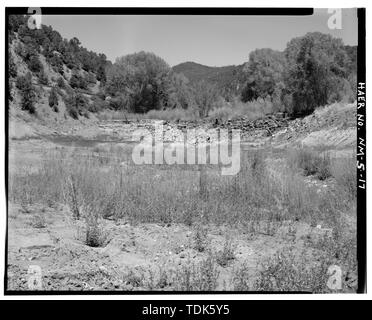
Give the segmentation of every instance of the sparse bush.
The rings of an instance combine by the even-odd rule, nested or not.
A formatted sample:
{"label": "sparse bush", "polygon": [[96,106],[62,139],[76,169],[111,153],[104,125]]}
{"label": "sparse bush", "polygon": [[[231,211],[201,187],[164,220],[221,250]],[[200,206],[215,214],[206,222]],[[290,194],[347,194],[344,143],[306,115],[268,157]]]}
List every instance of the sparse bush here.
{"label": "sparse bush", "polygon": [[32,86],[32,82],[31,81],[32,77],[30,73],[27,73],[26,76],[18,76],[16,80],[16,87],[21,91],[27,90],[30,86],[30,82]]}
{"label": "sparse bush", "polygon": [[43,71],[43,66],[40,61],[38,56],[33,54],[29,59],[29,60],[26,61],[29,68],[32,72],[38,73],[42,71]]}
{"label": "sparse bush", "polygon": [[266,169],[265,158],[262,151],[253,151],[250,157],[250,165],[253,175],[259,178],[264,175]]}
{"label": "sparse bush", "polygon": [[302,255],[300,257],[296,256],[294,250],[291,248],[286,248],[274,255],[274,256],[262,261],[259,267],[259,274],[257,279],[254,284],[254,290],[261,291],[291,291],[317,293],[326,292],[328,291],[326,285],[329,276],[327,274],[328,268],[330,264],[326,257],[322,256],[320,261],[318,262],[309,263],[309,259]]}
{"label": "sparse bush", "polygon": [[46,226],[46,221],[44,216],[42,215],[36,215],[34,216],[33,216],[31,224],[33,228],[45,228]]}
{"label": "sparse bush", "polygon": [[226,238],[225,241],[223,248],[221,251],[217,252],[216,260],[219,265],[223,267],[226,267],[230,261],[235,259],[235,247],[231,239],[232,238]]}
{"label": "sparse bush", "polygon": [[39,83],[43,85],[47,85],[49,84],[49,80],[44,71],[40,71],[38,74]]}
{"label": "sparse bush", "polygon": [[105,101],[98,97],[94,97],[93,99],[93,103],[89,104],[88,109],[89,112],[97,113],[104,110],[108,108],[109,106],[108,102]]}
{"label": "sparse bush", "polygon": [[356,231],[351,230],[350,227],[342,222],[342,217],[340,217],[339,221],[335,221],[332,229],[332,233],[324,235],[314,241],[310,241],[309,247],[316,249],[322,259],[329,261],[328,266],[332,264],[335,265],[340,266],[342,270],[342,285],[343,289],[356,289],[357,285],[353,280],[357,280],[357,246]]}
{"label": "sparse bush", "polygon": [[290,158],[290,162],[295,165],[299,168],[301,168],[306,176],[312,175],[316,175],[319,180],[325,180],[331,176],[331,162],[329,153],[325,152],[321,154],[315,150],[307,148],[299,148],[301,149],[292,150],[289,155],[291,159]]}
{"label": "sparse bush", "polygon": [[95,84],[96,82],[96,78],[94,74],[92,73],[88,73],[85,78],[84,78],[87,83],[91,84]]}
{"label": "sparse bush", "polygon": [[66,182],[66,187],[67,189],[66,196],[65,200],[69,206],[70,210],[72,211],[72,215],[74,219],[80,219],[80,196],[77,184],[76,178],[72,175],[71,175]]}
{"label": "sparse bush", "polygon": [[68,113],[73,119],[78,120],[79,118],[79,113],[76,107],[71,105],[68,107],[67,108]]}
{"label": "sparse bush", "polygon": [[232,289],[235,291],[249,292],[248,291],[252,290],[251,285],[249,281],[252,277],[249,266],[246,262],[245,262],[233,269],[233,274],[231,280]]}
{"label": "sparse bush", "polygon": [[202,118],[207,117],[209,113],[212,109],[216,103],[218,95],[216,87],[211,84],[206,82],[207,81],[200,81],[194,85],[193,95],[194,97],[195,103],[199,113],[199,116]]}
{"label": "sparse bush", "polygon": [[218,285],[217,280],[219,276],[219,272],[215,260],[210,253],[206,258],[198,263],[193,262],[189,261],[185,265],[181,265],[176,271],[173,283],[175,284],[175,290],[180,291],[215,291]]}
{"label": "sparse bush", "polygon": [[316,175],[319,180],[324,180],[330,177],[331,177],[331,167],[330,169],[331,164],[330,157],[329,153],[324,153],[324,154],[319,156],[319,158],[316,163],[317,171]]}
{"label": "sparse bush", "polygon": [[88,222],[87,226],[86,235],[86,244],[91,247],[100,247],[104,246],[106,238],[105,234],[103,233],[102,229],[98,224],[98,223],[91,224],[91,226]]}
{"label": "sparse bush", "polygon": [[198,251],[199,252],[204,252],[207,250],[209,243],[208,237],[207,235],[207,231],[204,227],[199,224],[197,224],[195,229],[194,240],[194,249]]}
{"label": "sparse bush", "polygon": [[125,283],[134,287],[135,288],[143,287],[145,284],[145,272],[142,271],[144,270],[137,270],[137,272],[133,271],[134,270],[129,270],[129,271],[125,276]]}

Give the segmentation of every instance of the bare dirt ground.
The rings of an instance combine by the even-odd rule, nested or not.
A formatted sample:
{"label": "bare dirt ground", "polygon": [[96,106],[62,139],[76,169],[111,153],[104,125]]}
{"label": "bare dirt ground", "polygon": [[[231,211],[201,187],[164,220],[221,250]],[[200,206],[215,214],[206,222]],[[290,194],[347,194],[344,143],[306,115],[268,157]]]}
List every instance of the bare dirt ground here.
{"label": "bare dirt ground", "polygon": [[[25,213],[19,205],[9,207],[9,223],[8,280],[9,290],[28,290],[28,269],[30,265],[40,266],[43,274],[43,290],[174,290],[176,285],[169,276],[161,284],[161,271],[168,272],[175,271],[182,265],[189,266],[191,262],[196,262],[207,257],[209,253],[197,251],[194,244],[195,230],[186,226],[176,224],[168,225],[150,224],[132,225],[124,221],[106,221],[104,229],[108,236],[104,248],[89,248],[84,242],[84,226],[81,222],[72,220],[67,208],[42,208],[35,206]],[[273,254],[280,248],[295,243],[299,251],[307,236],[318,237],[323,231],[298,222],[294,225],[283,223],[274,237],[267,234],[264,228],[260,231],[254,233],[229,227],[207,227],[210,246],[217,252],[222,250],[227,237],[231,237],[236,251],[234,259],[223,266],[219,266],[220,275],[216,290],[231,290],[231,270],[244,262],[250,270],[251,281],[254,280],[257,265],[262,257]],[[38,228],[34,217],[41,214],[45,219],[45,226]],[[288,236],[288,228],[296,228],[296,234]]]}
{"label": "bare dirt ground", "polygon": [[[324,225],[307,223],[299,221],[281,221],[271,226],[264,221],[256,223],[254,227],[209,224],[197,227],[176,223],[137,223],[123,219],[102,219],[102,226],[105,239],[101,247],[86,246],[86,226],[83,221],[73,219],[69,207],[61,203],[24,205],[9,201],[8,209],[8,290],[29,290],[30,266],[40,266],[42,273],[42,290],[203,290],[243,290],[254,286],[261,261],[288,246],[299,254],[306,247],[310,256],[313,249],[308,245],[324,237],[329,231]],[[10,118],[9,165],[10,176],[26,163],[32,173],[49,150],[65,148],[67,150],[76,149],[83,153],[88,149],[106,147],[109,140],[111,144],[129,141],[132,132],[138,127],[138,123],[100,122],[95,119],[86,122],[70,121],[48,126],[33,123],[15,116]],[[281,149],[295,145],[306,145],[322,148],[331,146],[335,156],[342,156],[353,152],[356,140],[355,119],[355,105],[346,105],[335,112],[331,109],[325,109],[301,120],[290,121],[286,124],[273,130],[272,135],[267,135],[266,128],[255,128],[247,133],[243,142],[248,147],[276,148]],[[186,271],[197,267],[199,262],[207,261],[210,256],[218,260],[213,273],[216,277],[208,282],[217,282],[211,287],[197,288],[196,281]],[[305,181],[321,193],[323,188],[332,188],[335,180],[320,181],[312,177],[304,177]],[[246,283],[243,289],[237,285],[236,270],[243,270]],[[354,291],[356,286],[355,274],[350,274],[348,291]],[[355,228],[355,216],[344,216],[351,229]],[[227,245],[231,245],[232,256],[223,256]],[[207,243],[200,246],[200,233],[204,234],[203,241]],[[270,160],[273,168],[276,162],[275,157]],[[167,130],[171,131],[175,125],[170,124]]]}

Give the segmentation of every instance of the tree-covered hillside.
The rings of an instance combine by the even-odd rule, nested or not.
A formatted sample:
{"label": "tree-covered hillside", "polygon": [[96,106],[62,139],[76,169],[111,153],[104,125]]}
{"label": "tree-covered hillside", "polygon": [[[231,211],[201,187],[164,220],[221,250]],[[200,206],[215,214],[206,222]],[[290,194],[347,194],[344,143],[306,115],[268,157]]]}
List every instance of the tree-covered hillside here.
{"label": "tree-covered hillside", "polygon": [[244,82],[244,78],[243,69],[244,65],[234,66],[213,67],[207,66],[193,62],[187,62],[176,65],[172,69],[177,73],[181,73],[185,75],[191,83],[196,83],[203,80],[208,82],[214,85],[219,89],[222,96],[227,99],[231,99],[235,95],[239,94],[241,91],[242,85]]}
{"label": "tree-covered hillside", "polygon": [[241,66],[210,67],[192,62],[185,62],[172,68],[161,58],[150,52],[138,52],[120,57],[112,64],[103,53],[96,53],[85,48],[77,38],[65,39],[55,30],[49,26],[42,25],[40,29],[30,29],[27,25],[27,16],[13,16],[9,17],[8,40],[9,50],[8,63],[9,85],[8,91],[11,104],[33,114],[38,113],[40,105],[48,105],[51,112],[76,119],[106,110],[119,110],[127,113],[170,112],[176,109],[198,118],[223,113],[230,117],[250,112],[252,106],[263,114],[285,111],[294,116],[302,116],[310,113],[317,107],[337,101],[351,101],[355,100],[356,84],[356,47],[345,46],[340,39],[317,32],[307,34],[289,41],[285,50],[281,52],[267,48],[255,50],[249,53],[249,60]]}

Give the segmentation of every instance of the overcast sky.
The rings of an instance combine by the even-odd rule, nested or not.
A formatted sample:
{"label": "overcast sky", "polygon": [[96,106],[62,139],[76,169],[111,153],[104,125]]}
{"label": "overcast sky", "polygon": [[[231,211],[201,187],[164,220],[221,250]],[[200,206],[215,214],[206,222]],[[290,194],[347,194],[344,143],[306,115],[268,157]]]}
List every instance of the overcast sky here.
{"label": "overcast sky", "polygon": [[182,62],[191,61],[211,66],[237,65],[247,61],[251,50],[258,48],[270,48],[282,50],[286,47],[287,42],[294,37],[301,36],[309,32],[318,31],[342,38],[345,44],[357,45],[357,17],[355,9],[342,9],[342,30],[329,30],[327,23],[329,16],[326,9],[319,9],[311,16],[166,16],[162,15],[146,16],[133,15],[125,16],[112,16],[104,15],[98,16],[86,15],[82,16],[72,15],[42,15],[42,23],[51,26],[66,38],[78,37],[83,46],[98,53],[103,53],[113,62],[119,56],[144,50],[157,54],[172,66]]}

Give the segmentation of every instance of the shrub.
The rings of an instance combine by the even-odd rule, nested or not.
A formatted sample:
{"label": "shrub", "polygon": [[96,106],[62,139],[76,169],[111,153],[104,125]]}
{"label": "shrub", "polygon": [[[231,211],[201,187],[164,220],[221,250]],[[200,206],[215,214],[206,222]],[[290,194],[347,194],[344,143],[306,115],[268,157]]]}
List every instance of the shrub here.
{"label": "shrub", "polygon": [[198,251],[199,252],[204,252],[208,248],[209,242],[207,235],[207,230],[204,228],[199,224],[197,224],[194,236],[194,249]]}
{"label": "shrub", "polygon": [[65,87],[65,82],[63,78],[61,77],[60,76],[57,80],[57,84],[59,88],[64,89]]}
{"label": "shrub", "polygon": [[79,113],[76,107],[74,106],[70,106],[67,108],[68,112],[68,113],[73,119],[78,120],[79,118]]}
{"label": "shrub", "polygon": [[307,176],[311,175],[315,175],[319,180],[325,180],[331,176],[331,164],[330,157],[329,153],[325,152],[321,154],[315,150],[307,148],[302,148],[294,150],[289,154],[291,158],[290,162],[303,170],[304,174]]}
{"label": "shrub", "polygon": [[246,292],[251,290],[251,286],[249,282],[250,277],[251,277],[249,265],[245,262],[244,262],[236,268],[234,268],[233,273],[231,280],[232,287],[234,291],[244,291]]}
{"label": "shrub", "polygon": [[39,82],[40,84],[47,85],[49,84],[49,80],[44,71],[40,71],[38,74]]}
{"label": "shrub", "polygon": [[88,109],[89,113],[90,112],[96,113],[99,112],[108,108],[109,106],[108,102],[105,101],[98,97],[94,97],[93,99],[93,103],[89,104]]}
{"label": "shrub", "polygon": [[9,55],[8,64],[8,71],[9,77],[15,78],[17,75],[17,68],[12,55],[10,51],[9,50],[8,57]]}
{"label": "shrub", "polygon": [[104,246],[106,238],[101,228],[97,223],[92,225],[87,225],[86,236],[86,244],[91,247],[100,247]]}
{"label": "shrub", "polygon": [[63,74],[64,71],[63,66],[63,62],[61,58],[58,55],[54,54],[50,57],[47,57],[47,60],[51,65],[54,71],[60,74]]}
{"label": "shrub", "polygon": [[194,85],[193,94],[196,106],[197,106],[199,114],[200,117],[203,118],[208,116],[209,112],[213,107],[216,103],[218,95],[217,90],[215,86],[205,81],[200,81]]}
{"label": "shrub", "polygon": [[326,284],[328,279],[327,271],[330,264],[327,258],[323,255],[320,259],[320,262],[310,265],[308,260],[304,255],[297,257],[294,252],[293,248],[286,248],[276,253],[273,257],[270,257],[261,262],[259,266],[259,274],[254,284],[254,290],[261,291],[291,291],[319,293],[320,292],[327,292]]}
{"label": "shrub", "polygon": [[119,94],[114,97],[108,100],[110,101],[108,102],[111,109],[115,110],[126,111],[132,111],[131,108],[131,98],[123,94]]}
{"label": "shrub", "polygon": [[37,73],[43,70],[43,66],[40,61],[38,56],[36,55],[32,55],[27,63],[28,66],[31,71]]}
{"label": "shrub", "polygon": [[30,73],[28,73],[24,76],[18,76],[16,80],[16,87],[21,91],[22,91],[28,88],[31,82],[31,86],[32,84],[31,79],[32,77]]}
{"label": "shrub", "polygon": [[34,216],[33,216],[31,224],[33,228],[45,228],[46,226],[46,221],[44,216],[42,215],[36,215]]}
{"label": "shrub", "polygon": [[26,110],[30,112],[31,113],[35,113],[36,110],[34,105],[36,98],[36,94],[34,88],[32,84],[32,77],[31,73],[27,73],[26,76],[21,76],[17,77],[16,83],[16,87],[21,91],[21,95],[22,99],[21,104],[22,110]]}
{"label": "shrub", "polygon": [[78,74],[73,74],[71,77],[70,82],[70,86],[75,89],[77,88],[80,89],[87,89],[87,83],[85,79],[81,76]]}
{"label": "shrub", "polygon": [[175,290],[180,291],[215,291],[218,285],[217,280],[219,276],[219,272],[215,261],[211,254],[208,254],[207,258],[199,262],[194,262],[188,261],[186,265],[181,265],[176,271],[174,279],[175,286]]}
{"label": "shrub", "polygon": [[87,117],[88,115],[87,111],[89,107],[88,101],[86,97],[82,94],[80,93],[76,94],[72,93],[65,99],[65,103],[68,114],[74,119],[78,119],[79,115]]}
{"label": "shrub", "polygon": [[90,84],[95,84],[96,82],[96,78],[94,74],[92,73],[88,73],[85,78],[85,81]]}
{"label": "shrub", "polygon": [[57,91],[55,87],[54,86],[51,90],[48,101],[49,102],[49,106],[52,108],[53,108],[57,107],[57,111],[58,109],[58,98]]}
{"label": "shrub", "polygon": [[324,180],[330,177],[331,177],[331,164],[330,157],[329,153],[325,153],[322,155],[320,155],[316,162],[316,168],[317,170],[316,175],[319,180]]}

